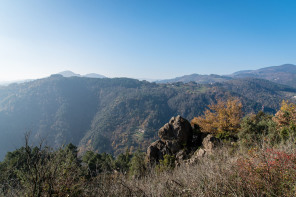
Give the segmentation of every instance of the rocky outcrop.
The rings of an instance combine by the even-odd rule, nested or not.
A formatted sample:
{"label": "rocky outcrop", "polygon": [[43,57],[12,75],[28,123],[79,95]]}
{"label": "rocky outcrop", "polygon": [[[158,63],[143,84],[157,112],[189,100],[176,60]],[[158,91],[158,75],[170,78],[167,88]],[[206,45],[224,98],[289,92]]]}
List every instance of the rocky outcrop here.
{"label": "rocky outcrop", "polygon": [[[219,140],[212,135],[204,133],[193,134],[193,130],[196,130],[196,127],[192,127],[189,121],[180,116],[176,116],[171,118],[169,122],[165,124],[162,128],[160,128],[158,133],[160,140],[155,141],[148,147],[147,152],[147,159],[149,164],[152,165],[159,163],[159,160],[163,160],[164,155],[170,155],[175,157],[177,165],[178,163],[179,165],[182,161],[187,160],[187,163],[192,163],[196,161],[196,159],[212,153],[215,148],[218,144]],[[191,159],[188,158],[192,155]]]}
{"label": "rocky outcrop", "polygon": [[219,144],[219,140],[211,134],[208,134],[202,141],[202,146],[194,152],[194,153],[188,161],[186,161],[186,163],[191,164],[195,163],[202,157],[213,154],[213,153],[215,149]]}
{"label": "rocky outcrop", "polygon": [[172,117],[169,122],[170,123],[166,123],[161,129],[160,127],[158,134],[161,140],[164,141],[175,141],[179,144],[182,145],[187,144],[191,141],[193,134],[191,125],[187,120],[183,118],[179,115],[180,116]]}
{"label": "rocky outcrop", "polygon": [[218,145],[219,144],[219,140],[211,134],[208,135],[204,138],[202,142],[203,148],[207,153],[212,154],[214,150]]}
{"label": "rocky outcrop", "polygon": [[159,130],[158,134],[160,138],[161,139],[156,141],[149,146],[147,150],[147,158],[149,163],[153,165],[154,164],[159,162],[159,160],[162,160],[164,155],[175,155],[180,151],[186,147],[191,143],[193,135],[193,131],[191,126],[189,122],[185,119],[180,116],[175,116],[177,117],[172,117],[169,122],[159,129]]}
{"label": "rocky outcrop", "polygon": [[149,146],[147,150],[147,154],[148,162],[151,164],[158,163],[160,159],[163,159],[163,156],[168,153],[169,153],[169,151],[165,145],[165,143],[160,140],[157,140]]}

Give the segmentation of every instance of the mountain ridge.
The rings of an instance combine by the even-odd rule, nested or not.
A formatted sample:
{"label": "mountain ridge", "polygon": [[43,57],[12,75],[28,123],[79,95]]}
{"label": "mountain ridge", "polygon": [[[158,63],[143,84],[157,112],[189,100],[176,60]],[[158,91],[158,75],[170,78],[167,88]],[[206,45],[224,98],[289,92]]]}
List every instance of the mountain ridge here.
{"label": "mountain ridge", "polygon": [[95,73],[90,73],[83,75],[75,73],[69,70],[67,70],[57,73],[58,74],[62,75],[64,77],[80,77],[95,78],[107,78],[106,76]]}
{"label": "mountain ridge", "polygon": [[296,65],[290,64],[282,64],[284,65],[277,66],[273,66],[262,68],[255,70],[245,70],[234,72],[233,74],[225,75],[215,75],[217,74],[203,75],[196,74],[186,75],[170,79],[156,81],[156,83],[171,83],[180,82],[187,83],[192,81],[197,83],[204,84],[209,83],[222,82],[237,78],[246,78],[248,77],[265,79],[271,81],[282,84],[287,85],[294,87],[296,87]]}
{"label": "mountain ridge", "polygon": [[12,150],[22,143],[24,133],[29,130],[32,134],[32,142],[37,143],[40,138],[46,138],[48,145],[55,147],[71,142],[79,147],[81,151],[92,150],[111,153],[115,155],[124,152],[127,146],[134,150],[139,149],[145,150],[150,143],[157,138],[157,130],[173,116],[180,115],[190,120],[194,117],[202,114],[205,108],[219,98],[223,99],[232,96],[240,98],[244,106],[244,113],[257,112],[264,106],[266,112],[273,113],[277,110],[282,99],[292,99],[296,94],[296,89],[262,79],[235,79],[225,82],[210,84],[183,83],[165,84],[152,83],[126,78],[104,78],[64,77],[60,75],[54,75],[50,77],[19,84],[13,84],[0,88],[0,159],[8,151]]}

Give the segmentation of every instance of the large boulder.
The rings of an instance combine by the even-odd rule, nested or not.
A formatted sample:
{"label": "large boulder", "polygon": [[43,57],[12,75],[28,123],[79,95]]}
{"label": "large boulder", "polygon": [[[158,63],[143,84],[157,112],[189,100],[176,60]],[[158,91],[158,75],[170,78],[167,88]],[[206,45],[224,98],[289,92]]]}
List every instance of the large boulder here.
{"label": "large boulder", "polygon": [[152,165],[159,162],[159,160],[163,159],[164,155],[175,155],[190,144],[192,140],[193,132],[191,125],[188,121],[180,116],[175,116],[177,117],[172,117],[169,122],[159,129],[159,130],[158,134],[160,138],[161,139],[156,141],[149,146],[147,150],[147,156],[148,162]]}
{"label": "large boulder", "polygon": [[[184,162],[190,164],[195,163],[202,157],[213,154],[219,143],[219,140],[211,134],[207,133],[197,132],[196,131],[193,137],[193,130],[190,123],[185,119],[180,116],[176,116],[171,118],[169,122],[159,129],[159,134],[160,139],[154,142],[148,147],[147,151],[147,155],[148,163],[152,165],[158,164],[160,160],[163,160],[165,155],[170,155],[175,157],[175,164],[179,165]],[[198,129],[194,127],[195,131]]]}
{"label": "large boulder", "polygon": [[167,122],[161,129],[160,127],[158,134],[161,140],[165,142],[166,141],[176,141],[182,146],[187,145],[192,139],[193,133],[191,125],[188,120],[184,119],[179,115],[175,117],[173,117],[171,118],[168,124]]}

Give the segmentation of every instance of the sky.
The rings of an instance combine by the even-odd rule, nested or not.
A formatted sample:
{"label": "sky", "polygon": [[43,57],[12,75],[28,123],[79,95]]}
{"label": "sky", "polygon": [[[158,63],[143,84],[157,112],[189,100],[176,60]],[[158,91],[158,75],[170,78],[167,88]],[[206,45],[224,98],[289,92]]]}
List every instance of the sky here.
{"label": "sky", "polygon": [[296,0],[290,0],[157,0],[0,0],[0,81],[42,78],[66,70],[70,70],[78,74],[96,73],[111,77],[124,77],[154,79],[166,79],[193,73],[204,74],[230,74],[236,71],[243,70],[256,69],[288,63],[296,64]]}

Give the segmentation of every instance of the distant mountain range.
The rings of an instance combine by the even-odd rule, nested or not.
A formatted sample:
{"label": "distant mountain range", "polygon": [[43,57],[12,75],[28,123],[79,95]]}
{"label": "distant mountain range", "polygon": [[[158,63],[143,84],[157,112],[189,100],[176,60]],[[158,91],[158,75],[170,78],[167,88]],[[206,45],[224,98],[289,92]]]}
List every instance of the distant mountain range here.
{"label": "distant mountain range", "polygon": [[[69,71],[63,71],[59,73],[56,74],[61,75],[64,77],[79,77],[96,78],[107,78],[103,75],[98,74],[94,73],[91,73],[84,75],[77,74],[73,72],[68,70]],[[17,83],[17,84],[26,82],[33,81],[33,79],[27,79],[23,80],[7,81],[0,81],[0,85],[5,86],[6,86],[13,83]]]}
{"label": "distant mountain range", "polygon": [[26,82],[33,81],[32,79],[28,79],[24,80],[20,80],[8,81],[0,81],[0,85],[5,86],[6,86],[13,83],[22,83]]}
{"label": "distant mountain range", "polygon": [[77,74],[71,71],[64,71],[59,73],[57,73],[65,77],[80,77],[95,78],[107,78],[103,75],[98,74],[94,73],[91,73],[84,75]]}
{"label": "distant mountain range", "polygon": [[[230,80],[238,78],[257,78],[264,79],[278,83],[291,86],[296,88],[296,65],[290,64],[283,64],[285,65],[267,67],[256,70],[245,70],[236,72],[232,74],[226,75],[220,75],[214,74],[206,75],[196,74],[186,75],[178,77],[171,79],[165,79],[156,81],[152,79],[138,79],[141,80],[145,80],[150,82],[163,83],[172,83],[181,82],[183,83],[194,82],[198,84],[208,84],[220,82],[224,82]],[[94,73],[83,75],[78,74],[68,70],[57,73],[65,77],[76,77],[99,78],[106,78],[106,76]],[[7,85],[13,83],[20,83],[27,82],[33,80],[22,80],[18,81],[0,81],[0,85]]]}
{"label": "distant mountain range", "polygon": [[248,77],[265,79],[271,81],[282,84],[287,85],[294,87],[296,87],[296,65],[290,64],[283,64],[285,65],[268,67],[256,70],[240,71],[233,74],[231,76],[235,78],[243,78]]}
{"label": "distant mountain range", "polygon": [[256,70],[252,70],[240,71],[234,73],[230,75],[213,75],[215,74],[207,75],[201,75],[197,74],[187,75],[180,77],[178,77],[173,79],[161,80],[155,82],[159,83],[171,83],[180,82],[187,83],[192,81],[201,84],[205,84],[218,82],[222,82],[237,78],[257,78],[264,79],[278,83],[291,86],[296,88],[296,65],[290,64],[283,64],[285,65],[268,67]]}
{"label": "distant mountain range", "polygon": [[158,83],[172,83],[181,82],[186,83],[191,82],[195,82],[199,84],[208,84],[212,83],[221,82],[227,81],[233,79],[232,77],[228,76],[224,76],[213,74],[209,75],[191,74],[192,75],[187,75],[179,77],[173,79],[161,80],[155,82]]}

